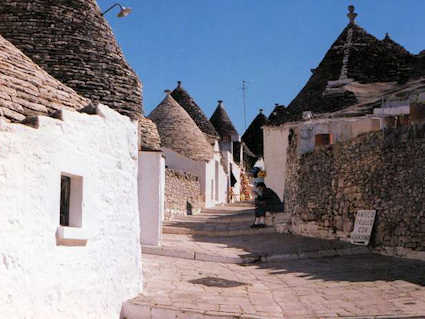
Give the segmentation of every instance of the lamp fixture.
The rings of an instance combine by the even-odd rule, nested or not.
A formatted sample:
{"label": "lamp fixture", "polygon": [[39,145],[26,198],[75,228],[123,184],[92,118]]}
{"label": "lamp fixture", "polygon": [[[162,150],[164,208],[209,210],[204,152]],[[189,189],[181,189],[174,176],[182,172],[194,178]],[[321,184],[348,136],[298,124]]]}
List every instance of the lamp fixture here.
{"label": "lamp fixture", "polygon": [[103,16],[112,9],[117,6],[121,7],[120,8],[120,12],[117,15],[117,17],[122,18],[120,17],[125,17],[129,14],[130,14],[132,10],[131,8],[122,6],[120,3],[116,3],[110,7],[101,14],[101,16]]}

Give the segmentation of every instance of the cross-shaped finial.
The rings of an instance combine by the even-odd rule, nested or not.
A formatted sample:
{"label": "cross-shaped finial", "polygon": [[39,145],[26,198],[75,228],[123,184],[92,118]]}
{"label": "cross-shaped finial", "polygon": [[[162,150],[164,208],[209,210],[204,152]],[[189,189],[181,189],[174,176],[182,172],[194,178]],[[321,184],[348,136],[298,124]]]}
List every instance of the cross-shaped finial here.
{"label": "cross-shaped finial", "polygon": [[349,23],[351,24],[355,24],[355,20],[358,14],[354,12],[355,8],[353,5],[349,5],[351,6],[348,6],[349,13],[347,14],[347,18],[348,17],[350,21]]}

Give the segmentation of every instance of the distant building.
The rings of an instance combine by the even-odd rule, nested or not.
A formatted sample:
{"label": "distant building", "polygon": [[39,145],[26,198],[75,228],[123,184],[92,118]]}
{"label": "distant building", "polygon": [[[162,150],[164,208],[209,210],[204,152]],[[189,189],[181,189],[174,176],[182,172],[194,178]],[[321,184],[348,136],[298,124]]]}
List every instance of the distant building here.
{"label": "distant building", "polygon": [[242,136],[242,141],[247,145],[249,149],[256,157],[251,164],[255,163],[257,159],[262,158],[264,154],[264,143],[263,132],[262,127],[267,124],[267,117],[263,113],[263,109],[260,109],[259,113],[250,124]]}
{"label": "distant building", "polygon": [[184,108],[177,103],[167,89],[165,99],[150,113],[149,118],[157,125],[161,141],[161,148],[165,156],[165,165],[169,168],[183,172],[187,172],[199,177],[201,186],[201,193],[206,207],[211,207],[217,204],[226,202],[227,198],[227,178],[221,160],[221,156],[217,140],[211,145],[206,136],[199,128]]}
{"label": "distant building", "polygon": [[225,109],[222,100],[219,100],[217,107],[210,119],[210,121],[220,136],[219,146],[226,172],[228,173],[228,190],[230,186],[232,190],[232,200],[240,200],[240,168],[238,163],[234,159],[234,146],[235,142],[240,143],[240,137]]}

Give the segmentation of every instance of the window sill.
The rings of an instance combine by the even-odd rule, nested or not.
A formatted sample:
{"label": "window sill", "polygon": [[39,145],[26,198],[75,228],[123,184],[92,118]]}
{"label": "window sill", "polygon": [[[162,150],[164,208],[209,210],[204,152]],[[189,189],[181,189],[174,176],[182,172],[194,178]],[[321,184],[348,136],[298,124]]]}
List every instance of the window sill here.
{"label": "window sill", "polygon": [[58,246],[86,246],[88,239],[88,233],[85,229],[81,227],[77,227],[59,226],[56,232],[56,241]]}

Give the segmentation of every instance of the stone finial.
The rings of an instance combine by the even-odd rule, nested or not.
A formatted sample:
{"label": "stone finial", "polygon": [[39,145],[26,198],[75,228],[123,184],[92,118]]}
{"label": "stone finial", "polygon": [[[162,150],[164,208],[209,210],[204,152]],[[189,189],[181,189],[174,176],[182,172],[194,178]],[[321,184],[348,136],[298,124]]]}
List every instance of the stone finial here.
{"label": "stone finial", "polygon": [[171,94],[171,90],[167,89],[165,91],[164,89],[164,93],[167,95],[165,96],[169,96]]}
{"label": "stone finial", "polygon": [[388,32],[386,32],[385,35],[384,40],[390,40],[390,37]]}
{"label": "stone finial", "polygon": [[279,103],[275,103],[275,105],[274,103],[275,107],[279,106]]}
{"label": "stone finial", "polygon": [[221,106],[223,102],[223,100],[218,100],[219,107],[220,106]]}
{"label": "stone finial", "polygon": [[263,108],[260,108],[259,111],[260,114],[263,114],[264,111]]}
{"label": "stone finial", "polygon": [[182,82],[181,81],[177,81],[177,87],[180,88],[181,88],[182,84]]}
{"label": "stone finial", "polygon": [[355,11],[355,7],[353,5],[349,5],[348,7],[349,13],[347,14],[347,18],[348,17],[350,22],[348,23],[352,24],[355,24],[355,20],[358,15],[358,14],[353,11]]}

